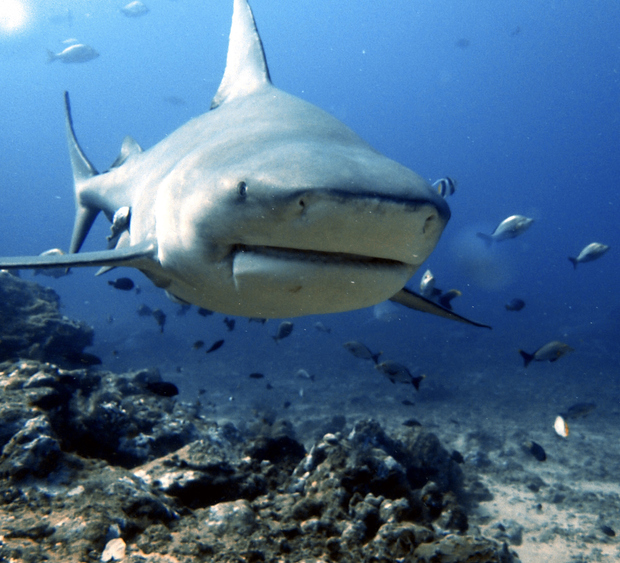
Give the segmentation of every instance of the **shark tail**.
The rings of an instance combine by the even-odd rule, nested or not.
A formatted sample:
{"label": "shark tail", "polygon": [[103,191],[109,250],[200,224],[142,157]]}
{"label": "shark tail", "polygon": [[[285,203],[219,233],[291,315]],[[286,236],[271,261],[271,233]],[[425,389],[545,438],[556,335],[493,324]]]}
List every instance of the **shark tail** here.
{"label": "shark tail", "polygon": [[99,173],[85,155],[80,146],[75,135],[71,113],[69,94],[65,91],[64,95],[66,116],[66,129],[70,159],[73,173],[76,204],[76,215],[69,253],[78,253],[92,225],[100,212],[99,208],[84,203],[82,195],[85,190],[87,182]]}
{"label": "shark tail", "polygon": [[572,257],[568,257],[568,259],[573,265],[574,269],[578,268],[577,267],[578,261],[576,258]]}
{"label": "shark tail", "polygon": [[47,50],[47,61],[46,61],[48,64],[53,62],[58,58],[54,52],[48,49]]}

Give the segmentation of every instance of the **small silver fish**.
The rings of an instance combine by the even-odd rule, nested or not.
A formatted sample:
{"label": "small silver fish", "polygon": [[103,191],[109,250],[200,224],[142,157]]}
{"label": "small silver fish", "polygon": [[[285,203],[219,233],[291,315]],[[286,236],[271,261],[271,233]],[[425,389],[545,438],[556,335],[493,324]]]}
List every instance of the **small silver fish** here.
{"label": "small silver fish", "polygon": [[139,0],[135,0],[122,7],[120,10],[125,16],[130,17],[139,17],[144,15],[149,12],[149,8],[143,3]]}
{"label": "small silver fish", "polygon": [[280,340],[285,338],[289,336],[292,332],[294,327],[293,323],[289,321],[282,321],[277,330],[276,335],[272,337],[276,343]]}
{"label": "small silver fish", "polygon": [[420,292],[422,296],[429,299],[438,295],[441,294],[441,290],[435,288],[435,283],[436,281],[430,269],[427,269],[422,278],[420,285]]}
{"label": "small silver fish", "polygon": [[530,227],[534,220],[520,215],[513,215],[503,220],[495,229],[491,235],[478,232],[477,235],[484,240],[489,246],[493,241],[497,242],[517,237],[525,232]]}
{"label": "small silver fish", "polygon": [[[39,269],[35,269],[33,273],[35,275],[43,275],[56,278],[64,277],[72,272],[67,268],[41,268]],[[55,248],[41,253],[41,256],[52,255],[64,255],[64,253],[61,249]]]}
{"label": "small silver fish", "polygon": [[379,356],[383,353],[380,352],[373,354],[368,347],[356,341],[349,341],[342,345],[346,349],[354,356],[361,359],[370,360],[374,361],[375,364],[377,364]]}
{"label": "small silver fish", "polygon": [[584,248],[582,250],[576,258],[570,257],[568,258],[572,263],[575,269],[576,269],[578,263],[591,261],[595,260],[599,258],[609,250],[609,246],[599,243],[594,242],[588,245]]}
{"label": "small silver fish", "polygon": [[559,341],[551,341],[540,348],[532,354],[530,354],[522,350],[518,350],[524,360],[524,367],[526,367],[533,361],[545,361],[554,362],[561,357],[575,350],[566,344]]}
{"label": "small silver fish", "polygon": [[454,194],[456,189],[457,183],[456,181],[449,177],[445,177],[434,182],[432,185],[433,188],[437,189],[438,193],[444,198]]}
{"label": "small silver fish", "polygon": [[78,43],[69,46],[59,53],[55,53],[50,50],[47,50],[48,58],[47,62],[50,63],[54,62],[55,60],[59,60],[64,63],[85,63],[98,57],[99,53],[91,47],[87,45]]}

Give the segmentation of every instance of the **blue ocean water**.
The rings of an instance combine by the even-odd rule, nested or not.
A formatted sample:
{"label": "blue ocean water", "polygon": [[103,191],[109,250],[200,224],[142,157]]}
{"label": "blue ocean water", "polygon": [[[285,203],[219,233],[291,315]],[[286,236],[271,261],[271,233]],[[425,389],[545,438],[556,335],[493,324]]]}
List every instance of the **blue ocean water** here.
{"label": "blue ocean water", "polygon": [[[620,281],[618,212],[620,208],[620,5],[612,0],[583,3],[420,0],[333,2],[253,0],[253,8],[275,85],[334,114],[380,151],[432,181],[448,174],[459,182],[456,194],[449,199],[452,217],[435,251],[408,284],[415,290],[426,267],[431,268],[441,289],[458,288],[463,294],[453,302],[456,312],[493,326],[493,331],[474,328],[394,306],[386,319],[371,309],[295,320],[293,335],[277,344],[271,339],[278,321],[257,325],[238,318],[235,330],[227,331],[222,314],[203,318],[194,309],[184,314],[141,274],[124,268],[95,279],[92,269],[77,270],[62,279],[21,275],[53,287],[61,296],[65,313],[94,325],[97,336],[92,350],[110,370],[154,364],[180,378],[182,371],[207,374],[186,382],[190,392],[224,376],[232,389],[251,371],[291,373],[299,367],[336,378],[358,371],[360,362],[341,348],[344,341],[355,339],[410,367],[420,367],[440,380],[449,374],[486,369],[518,375],[524,369],[518,348],[532,352],[552,339],[565,341],[576,351],[546,369],[545,377],[582,379],[590,396],[619,393]],[[0,255],[35,255],[51,247],[68,248],[74,216],[72,176],[66,147],[62,92],[70,91],[77,136],[86,154],[99,170],[104,170],[116,159],[123,136],[130,134],[147,149],[189,119],[206,111],[224,70],[233,1],[148,0],[149,14],[131,19],[119,12],[122,2],[78,0],[4,0],[0,9],[0,194]],[[488,248],[475,232],[491,232],[500,221],[516,213],[536,219],[524,235]],[[90,44],[101,56],[84,64],[46,63],[46,49],[59,52],[68,37]],[[611,246],[609,252],[597,261],[573,268],[568,259],[594,240]],[[152,319],[137,317],[136,309],[142,303],[165,310],[168,318],[163,335]],[[110,225],[100,217],[83,250],[103,249]],[[190,349],[195,340],[211,341],[226,339],[224,348],[209,357]],[[141,287],[141,293],[115,291],[106,280],[128,275]],[[521,312],[508,312],[503,305],[517,296],[527,303]],[[315,330],[317,320],[332,330],[330,334]],[[20,6],[25,13],[21,28],[18,19]]]}

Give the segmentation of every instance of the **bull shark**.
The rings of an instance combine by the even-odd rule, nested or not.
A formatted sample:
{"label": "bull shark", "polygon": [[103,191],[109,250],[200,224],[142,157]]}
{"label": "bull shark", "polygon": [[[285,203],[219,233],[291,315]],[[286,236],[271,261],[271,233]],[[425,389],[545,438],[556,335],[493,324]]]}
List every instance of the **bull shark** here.
{"label": "bull shark", "polygon": [[[98,173],[76,141],[68,95],[65,91],[66,127],[75,189],[76,217],[68,254],[53,252],[41,256],[0,258],[0,269],[100,266],[105,271],[121,265],[136,268],[175,300],[230,315],[276,318],[338,312],[368,307],[388,299],[412,308],[480,326],[404,288],[407,282],[434,249],[451,213],[445,200],[419,175],[376,151],[340,121],[315,106],[273,86],[260,37],[248,0],[235,0],[225,72],[208,112],[191,120],[147,151],[129,136],[124,139],[119,156],[105,173]],[[107,250],[78,253],[100,211],[113,223]]]}

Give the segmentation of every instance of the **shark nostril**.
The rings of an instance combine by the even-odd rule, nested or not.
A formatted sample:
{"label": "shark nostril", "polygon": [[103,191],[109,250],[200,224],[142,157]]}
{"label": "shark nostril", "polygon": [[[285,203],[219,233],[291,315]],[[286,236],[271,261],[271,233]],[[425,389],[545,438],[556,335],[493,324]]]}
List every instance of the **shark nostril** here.
{"label": "shark nostril", "polygon": [[437,221],[437,216],[434,212],[427,217],[423,227],[423,233],[425,234],[430,231],[434,230],[434,226]]}

